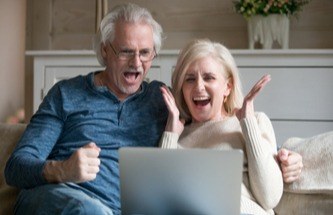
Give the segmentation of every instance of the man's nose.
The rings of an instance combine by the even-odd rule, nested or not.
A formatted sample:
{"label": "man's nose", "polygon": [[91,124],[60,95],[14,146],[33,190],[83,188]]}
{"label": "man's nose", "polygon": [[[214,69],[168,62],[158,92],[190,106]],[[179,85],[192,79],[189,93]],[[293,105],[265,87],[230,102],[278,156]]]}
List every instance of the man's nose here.
{"label": "man's nose", "polygon": [[138,53],[136,53],[130,60],[130,66],[133,66],[135,68],[141,67],[142,66],[142,62],[140,58],[140,54]]}

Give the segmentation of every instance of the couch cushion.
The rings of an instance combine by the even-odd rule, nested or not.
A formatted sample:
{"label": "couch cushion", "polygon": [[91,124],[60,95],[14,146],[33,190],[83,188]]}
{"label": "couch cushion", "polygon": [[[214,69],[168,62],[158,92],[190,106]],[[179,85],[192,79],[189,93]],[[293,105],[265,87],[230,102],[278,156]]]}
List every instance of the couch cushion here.
{"label": "couch cushion", "polygon": [[18,191],[16,188],[8,186],[5,181],[4,176],[4,169],[7,161],[10,155],[14,149],[26,126],[25,124],[18,124],[12,125],[0,123],[0,214],[13,214],[13,208]]}
{"label": "couch cushion", "polygon": [[297,152],[302,155],[304,167],[300,176],[300,179],[290,184],[285,184],[283,195],[278,205],[274,210],[276,214],[281,215],[289,214],[298,215],[313,215],[311,214],[321,215],[332,214],[333,208],[333,132],[329,132],[321,134],[312,137],[303,139],[299,138],[289,138],[283,145],[283,147]]}
{"label": "couch cushion", "polygon": [[281,200],[276,208],[274,208],[274,212],[278,215],[328,215],[332,214],[333,208],[333,195],[327,194],[320,194],[314,193],[310,194],[292,193],[284,192]]}
{"label": "couch cushion", "polygon": [[299,180],[285,186],[284,190],[288,192],[295,193],[301,193],[310,194],[312,193],[329,194],[333,195],[333,131],[331,132],[323,133],[312,137],[303,139],[299,138],[291,138],[286,141],[282,146],[286,148],[297,152],[302,155],[304,167],[300,176]]}

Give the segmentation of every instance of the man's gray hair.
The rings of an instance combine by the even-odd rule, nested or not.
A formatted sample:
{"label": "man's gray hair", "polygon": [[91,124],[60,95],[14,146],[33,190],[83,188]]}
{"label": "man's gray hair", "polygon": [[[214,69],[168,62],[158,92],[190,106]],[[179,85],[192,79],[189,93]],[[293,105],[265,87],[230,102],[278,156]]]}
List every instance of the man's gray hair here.
{"label": "man's gray hair", "polygon": [[155,21],[151,14],[148,10],[137,5],[132,3],[128,3],[126,4],[122,4],[115,7],[102,19],[98,33],[95,35],[93,47],[99,62],[102,66],[106,66],[101,52],[102,45],[109,41],[113,41],[115,37],[115,26],[116,22],[120,20],[128,22],[136,23],[141,22],[148,24],[152,27],[153,33],[154,47],[157,54],[161,48],[162,42],[162,35],[163,31],[161,26]]}

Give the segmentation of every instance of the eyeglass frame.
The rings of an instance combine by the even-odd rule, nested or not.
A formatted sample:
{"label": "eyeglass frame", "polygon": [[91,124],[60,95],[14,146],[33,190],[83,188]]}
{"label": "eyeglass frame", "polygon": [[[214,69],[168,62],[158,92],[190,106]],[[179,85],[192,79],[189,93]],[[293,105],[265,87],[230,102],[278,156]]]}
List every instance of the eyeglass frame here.
{"label": "eyeglass frame", "polygon": [[[121,51],[121,50],[117,52],[116,50],[110,41],[108,41],[109,44],[113,52],[117,58],[124,61],[133,59],[137,54],[135,51],[131,50],[132,51],[130,55],[126,55],[125,53],[127,52]],[[154,46],[151,56],[152,54],[152,58],[148,60],[143,60],[141,59],[142,53],[141,54],[139,50],[139,57],[140,61],[146,63],[144,62],[149,62],[153,60],[155,57],[156,59],[157,54]],[[120,54],[123,53],[124,53],[123,57],[125,58],[121,58]]]}

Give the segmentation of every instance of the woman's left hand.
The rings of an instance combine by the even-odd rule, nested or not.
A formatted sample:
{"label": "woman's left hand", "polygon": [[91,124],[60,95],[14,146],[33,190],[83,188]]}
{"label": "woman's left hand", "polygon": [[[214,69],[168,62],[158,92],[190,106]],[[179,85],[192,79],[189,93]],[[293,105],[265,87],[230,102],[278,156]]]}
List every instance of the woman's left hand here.
{"label": "woman's left hand", "polygon": [[280,164],[282,172],[284,182],[287,183],[291,183],[299,179],[300,176],[303,168],[302,156],[296,152],[292,151],[283,148],[278,151],[277,158]]}
{"label": "woman's left hand", "polygon": [[245,96],[242,107],[240,109],[236,109],[235,112],[235,114],[239,120],[249,116],[253,116],[254,114],[254,107],[253,103],[254,99],[258,94],[271,79],[270,75],[264,75],[252,88],[249,93]]}

